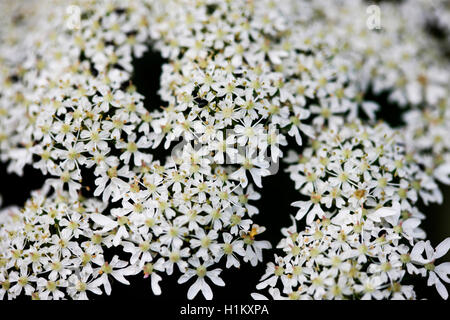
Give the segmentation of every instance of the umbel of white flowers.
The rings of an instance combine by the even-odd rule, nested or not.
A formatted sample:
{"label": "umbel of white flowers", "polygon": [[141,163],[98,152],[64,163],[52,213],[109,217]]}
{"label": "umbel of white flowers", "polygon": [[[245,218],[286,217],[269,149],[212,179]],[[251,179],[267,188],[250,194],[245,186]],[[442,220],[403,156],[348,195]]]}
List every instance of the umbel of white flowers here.
{"label": "umbel of white flowers", "polygon": [[[0,2],[0,159],[8,164],[8,170],[21,175],[28,164],[48,177],[22,208],[10,207],[0,210],[0,298],[13,299],[22,294],[37,299],[86,299],[94,294],[111,293],[111,278],[128,285],[127,276],[149,277],[153,294],[162,294],[158,283],[177,268],[182,274],[177,282],[191,284],[186,296],[192,300],[200,291],[207,300],[213,298],[211,284],[224,286],[217,263],[224,262],[227,269],[249,263],[254,266],[262,262],[262,250],[272,247],[260,234],[266,229],[253,223],[254,214],[268,214],[255,206],[263,180],[290,148],[285,163],[301,199],[292,204],[298,208],[291,227],[284,229],[275,263],[269,262],[257,290],[267,289],[269,294],[253,293],[253,298],[296,299],[412,299],[417,296],[404,275],[426,277],[444,299],[449,295],[442,281],[449,283],[450,263],[436,263],[450,248],[449,237],[433,250],[419,224],[427,216],[418,210],[417,203],[443,202],[438,182],[450,184],[450,122],[449,65],[438,42],[426,35],[427,14],[435,15],[442,22],[450,11],[443,1],[412,1],[381,5],[382,29],[374,32],[366,28],[366,2],[358,0],[331,2],[298,0],[272,1],[175,0],[73,1],[69,7],[65,1],[49,0],[32,3],[24,1]],[[169,61],[162,66],[159,94],[166,107],[144,106],[143,98],[130,81],[134,72],[132,62],[153,48]],[[388,107],[367,99],[370,94],[388,94],[388,99],[401,107],[403,125],[393,128],[376,117]],[[96,176],[93,198],[85,199],[81,194],[84,168],[91,168]],[[153,159],[151,151],[161,145],[176,151],[162,162]],[[114,246],[130,258],[105,260],[104,251]],[[440,23],[444,33],[450,34],[448,24]],[[289,136],[297,145],[287,145]]]}

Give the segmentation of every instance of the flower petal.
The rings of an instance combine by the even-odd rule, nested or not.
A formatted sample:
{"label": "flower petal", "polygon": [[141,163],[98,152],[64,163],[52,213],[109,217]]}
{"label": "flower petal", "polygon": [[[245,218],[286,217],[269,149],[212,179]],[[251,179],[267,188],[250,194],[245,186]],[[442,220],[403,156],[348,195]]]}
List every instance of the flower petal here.
{"label": "flower petal", "polygon": [[448,299],[448,294],[447,290],[443,284],[438,279],[435,284],[435,286],[438,292],[443,299],[446,300]]}
{"label": "flower petal", "polygon": [[188,299],[191,300],[197,295],[200,290],[202,286],[200,280],[201,279],[197,279],[190,287],[187,294]]}
{"label": "flower petal", "polygon": [[206,300],[212,300],[213,296],[212,290],[211,289],[209,285],[203,279],[202,287],[201,289],[204,296]]}
{"label": "flower petal", "polygon": [[450,279],[448,276],[450,273],[450,262],[445,262],[447,263],[443,263],[435,267],[434,271],[442,280],[448,283],[450,283]]}
{"label": "flower petal", "polygon": [[437,259],[443,256],[449,251],[450,247],[450,236],[443,241],[436,247],[435,252],[433,256],[433,259]]}
{"label": "flower petal", "polygon": [[255,300],[268,300],[268,298],[261,294],[257,293],[251,293],[251,297]]}

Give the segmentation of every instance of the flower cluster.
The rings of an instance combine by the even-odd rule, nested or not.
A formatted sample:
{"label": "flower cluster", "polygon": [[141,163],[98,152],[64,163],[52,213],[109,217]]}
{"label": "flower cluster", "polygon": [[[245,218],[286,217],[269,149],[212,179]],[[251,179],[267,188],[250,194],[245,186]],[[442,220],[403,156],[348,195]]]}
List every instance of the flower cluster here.
{"label": "flower cluster", "polygon": [[[112,277],[125,284],[129,284],[124,275],[142,274],[144,278],[151,276],[151,284],[154,294],[162,293],[158,283],[162,279],[159,273],[172,274],[175,266],[183,273],[179,281],[185,281],[192,270],[197,271],[200,283],[197,292],[201,289],[207,299],[212,298],[211,289],[204,281],[207,267],[222,259],[226,260],[226,268],[240,267],[240,260],[256,265],[262,258],[262,250],[271,246],[268,242],[255,240],[255,236],[265,229],[252,224],[248,216],[259,212],[256,208],[249,204],[248,200],[258,198],[258,194],[250,187],[246,193],[232,185],[226,179],[226,172],[219,172],[211,179],[196,184],[174,164],[173,168],[149,168],[141,175],[147,190],[139,190],[139,184],[120,186],[125,189],[120,208],[111,209],[111,214],[105,214],[106,204],[96,199],[71,198],[71,194],[48,183],[27,202],[23,211],[13,208],[8,208],[1,212],[1,260],[0,269],[3,287],[2,296],[8,291],[8,298],[14,298],[25,288],[25,294],[44,299],[49,297],[58,298],[70,297],[76,299],[87,298],[86,290],[99,294],[103,292],[97,287],[103,284],[105,293],[110,294],[112,288],[107,278]],[[104,258],[106,248],[117,247],[130,254],[129,261],[121,261],[115,255],[110,262]],[[216,277],[210,277],[214,284],[224,285],[222,281],[216,280],[220,269],[211,270]],[[188,296],[192,298],[196,295],[189,290]],[[198,179],[201,174],[197,173],[193,175]]]}
{"label": "flower cluster", "polygon": [[[356,122],[341,127],[327,128],[301,155],[293,154],[286,160],[295,162],[286,169],[301,195],[308,199],[295,202],[291,205],[299,208],[292,227],[284,230],[285,239],[278,245],[285,253],[285,257],[276,257],[277,265],[269,264],[265,275],[257,288],[261,289],[270,286],[269,292],[276,298],[287,297],[292,299],[309,298],[321,299],[358,298],[377,298],[410,299],[416,297],[412,287],[402,282],[406,273],[421,274],[434,270],[434,258],[416,267],[415,262],[420,263],[417,251],[418,241],[426,236],[419,226],[424,216],[415,206],[419,197],[425,197],[429,201],[435,201],[439,199],[437,186],[419,167],[413,159],[406,157],[401,136],[386,125],[366,126]],[[439,278],[433,276],[437,288],[445,299],[448,295]],[[449,271],[446,265],[436,269],[439,276],[446,281]],[[439,257],[445,254],[450,247],[448,238],[439,250]],[[297,221],[301,221],[306,215],[306,230],[298,232]],[[284,287],[281,293],[276,287],[279,277]]]}
{"label": "flower cluster", "polygon": [[[30,296],[34,299],[46,298],[61,299],[68,295],[76,299],[84,299],[88,291],[97,294],[101,293],[99,286],[103,284],[106,291],[110,284],[107,277],[100,277],[100,271],[108,267],[108,262],[104,261],[103,250],[101,246],[102,238],[91,229],[88,221],[91,214],[99,214],[103,212],[106,206],[103,202],[95,199],[72,199],[68,193],[61,190],[53,191],[48,187],[38,192],[34,192],[22,211],[15,207],[7,208],[0,212],[0,266],[1,270],[0,277],[2,286],[0,290],[0,298],[12,299],[23,293]],[[119,261],[116,256],[111,263],[111,275],[120,281],[126,282],[123,277],[126,269],[114,270],[124,266],[123,261]]]}
{"label": "flower cluster", "polygon": [[[434,52],[435,44],[427,37],[413,38],[409,31],[424,34],[417,26],[425,26],[421,13],[422,6],[407,2],[400,6],[388,7],[394,10],[383,10],[383,25],[388,26],[387,32],[369,32],[358,24],[358,11],[352,7],[352,13],[344,13],[348,8],[320,11],[328,17],[324,21],[333,21],[333,28],[350,30],[352,36],[343,41],[348,50],[335,50],[335,61],[353,62],[340,72],[352,89],[360,90],[361,94],[350,96],[348,101],[336,99],[339,95],[319,99],[318,106],[313,104],[311,108],[316,136],[309,147],[291,155],[289,160],[294,163],[287,170],[303,198],[291,204],[299,209],[290,228],[283,230],[285,238],[277,245],[283,252],[275,257],[275,263],[269,263],[257,289],[267,289],[271,297],[277,299],[358,299],[362,298],[391,299],[412,299],[416,297],[413,286],[407,284],[408,276],[418,274],[428,277],[428,285],[434,285],[442,297],[447,299],[448,293],[441,281],[448,282],[449,269],[447,262],[435,267],[435,260],[443,256],[449,249],[448,238],[434,250],[428,242],[421,241],[426,235],[418,226],[425,217],[417,208],[418,203],[443,202],[437,182],[449,183],[450,164],[447,139],[449,115],[448,65]],[[388,100],[404,109],[402,118],[395,120],[404,122],[401,128],[393,129],[385,124],[353,122],[357,110],[344,107],[363,101],[362,108],[372,120],[376,117],[377,111],[384,108],[364,99],[364,95],[371,92],[376,94],[387,93]],[[253,293],[255,299],[266,299],[264,295]],[[426,246],[427,258],[421,256]],[[317,28],[324,31],[325,22]],[[327,34],[337,35],[331,29]],[[339,16],[332,16],[336,12],[340,12]]]}
{"label": "flower cluster", "polygon": [[[430,280],[444,297],[446,291],[438,277],[446,281],[445,267],[434,267],[433,262],[447,247],[447,241],[427,258],[420,257],[423,250],[431,252],[424,233],[418,227],[424,216],[416,207],[419,198],[426,203],[443,201],[436,181],[450,183],[450,153],[447,139],[449,124],[449,66],[442,57],[438,43],[426,36],[426,22],[419,13],[423,10],[439,15],[444,22],[448,11],[410,0],[400,4],[382,4],[383,30],[368,30],[366,23],[366,4],[363,0],[319,1],[176,0],[72,1],[47,0],[39,3],[0,3],[0,159],[8,164],[8,171],[22,175],[25,165],[31,165],[48,177],[42,189],[34,193],[23,209],[7,208],[0,213],[0,269],[1,295],[11,299],[23,293],[34,298],[88,298],[86,292],[111,294],[110,276],[127,285],[126,276],[140,274],[150,279],[153,294],[160,294],[159,280],[179,269],[182,274],[178,281],[183,284],[196,276],[186,296],[192,300],[200,291],[207,300],[214,296],[207,280],[222,287],[218,262],[238,269],[242,261],[254,266],[262,261],[262,250],[272,247],[267,241],[255,239],[266,229],[255,224],[252,217],[260,211],[250,202],[261,197],[252,185],[262,188],[262,178],[275,172],[289,139],[308,147],[293,157],[301,160],[287,169],[304,199],[293,204],[300,208],[295,220],[306,218],[306,230],[297,232],[297,223],[286,231],[280,246],[288,255],[276,258],[277,265],[270,264],[260,289],[269,286],[272,297],[336,297],[415,298],[413,287],[401,285],[405,271],[425,275],[428,269]],[[133,61],[149,50],[157,50],[166,61],[162,67],[159,95],[164,106],[148,106],[132,82],[134,71]],[[380,112],[389,107],[373,101],[375,96],[384,94],[402,110],[403,127],[398,130],[375,122]],[[164,160],[154,160],[154,151],[160,146],[173,152]],[[87,169],[95,175],[94,185],[85,185]],[[123,255],[106,258],[109,248],[117,248]],[[88,200],[83,198],[84,191],[93,190]],[[280,277],[285,289],[275,289]]]}
{"label": "flower cluster", "polygon": [[[95,211],[85,217],[85,228],[79,232],[89,240],[94,230],[99,248],[118,247],[132,256],[118,265],[146,277],[151,275],[153,293],[160,294],[157,272],[172,274],[175,266],[182,272],[181,283],[193,269],[201,281],[195,282],[188,294],[192,299],[200,289],[206,298],[213,298],[210,288],[204,280],[205,274],[217,285],[224,285],[216,276],[221,269],[209,270],[204,269],[224,258],[227,268],[240,266],[240,260],[256,265],[262,258],[262,250],[271,247],[267,241],[258,241],[254,238],[265,229],[253,224],[251,217],[259,211],[247,201],[260,198],[251,185],[240,183],[246,177],[237,172],[233,183],[230,169],[210,162],[205,156],[208,149],[197,150],[188,145],[180,153],[174,154],[163,164],[153,160],[149,149],[158,145],[168,129],[144,108],[143,98],[129,82],[132,72],[131,59],[140,56],[149,48],[143,44],[149,40],[148,17],[156,18],[157,8],[150,14],[146,3],[134,1],[124,4],[111,2],[109,6],[80,1],[87,19],[82,19],[76,30],[66,30],[64,15],[53,16],[66,8],[62,3],[50,10],[36,11],[43,28],[15,46],[16,51],[27,45],[38,50],[29,50],[30,68],[14,76],[19,67],[8,52],[3,52],[7,66],[4,80],[9,84],[2,93],[2,99],[18,105],[13,109],[3,109],[1,125],[5,132],[2,139],[3,159],[10,161],[9,170],[21,174],[24,166],[29,163],[52,177],[48,178],[41,193],[50,187],[58,193],[68,192],[65,198],[68,203],[77,203],[83,186],[83,168],[91,168],[96,176],[93,195],[120,205],[109,212]],[[1,256],[9,262],[0,269],[5,283],[14,278],[15,259],[26,261],[27,252],[22,252],[14,259],[7,252],[12,243],[20,242],[23,250],[31,244],[21,240],[23,235],[13,234],[7,241]],[[77,272],[84,277],[100,277],[105,280],[105,293],[112,291],[106,279],[110,274],[101,269],[84,269],[78,264],[64,267],[65,272],[59,278],[52,274],[50,281],[63,283]],[[23,271],[33,273],[34,280],[48,276],[51,266],[42,260],[41,270],[31,269],[30,263],[21,263]],[[48,230],[53,235],[57,230],[51,227],[53,220],[32,219],[27,230]],[[66,254],[74,255],[83,241],[77,235],[68,248]],[[175,132],[190,132],[191,128],[179,116]],[[31,279],[26,294],[47,297],[40,294]],[[73,285],[67,284],[66,294],[74,298],[86,298],[73,294]],[[47,47],[41,49],[37,44],[44,41],[46,36],[52,38]],[[192,123],[200,132],[204,126],[198,121]],[[49,243],[32,243],[37,248],[45,248]],[[254,177],[259,178],[259,171],[249,169]],[[37,249],[41,256],[49,258],[46,251]],[[10,298],[21,292],[11,291]],[[43,211],[48,212],[51,208],[44,206]],[[63,259],[59,253],[54,253],[58,259]],[[46,98],[34,99],[35,94]],[[57,29],[65,31],[56,36]],[[66,211],[70,218],[73,211]],[[252,135],[248,141],[255,142]],[[54,298],[66,297],[59,294]]]}

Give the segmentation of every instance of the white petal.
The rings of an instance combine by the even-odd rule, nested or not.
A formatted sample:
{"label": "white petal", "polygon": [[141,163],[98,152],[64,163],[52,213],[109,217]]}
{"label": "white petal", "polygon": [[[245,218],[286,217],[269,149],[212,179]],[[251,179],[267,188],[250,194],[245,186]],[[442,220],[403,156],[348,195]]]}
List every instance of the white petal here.
{"label": "white petal", "polygon": [[434,177],[441,182],[445,184],[450,185],[450,165],[449,163],[445,163],[447,164],[444,164],[435,169],[434,173]]}
{"label": "white petal", "polygon": [[447,263],[443,263],[435,267],[434,271],[435,271],[442,280],[448,283],[450,283],[450,279],[448,276],[450,273],[450,262],[445,262]]}
{"label": "white petal", "polygon": [[203,279],[202,287],[201,289],[204,296],[207,300],[211,300],[213,298],[213,294],[211,289],[209,285]]}
{"label": "white petal", "polygon": [[420,263],[426,263],[422,256],[425,246],[425,242],[423,241],[419,241],[413,248],[410,255],[411,259]]}
{"label": "white petal", "polygon": [[157,274],[153,273],[151,277],[151,286],[152,290],[155,295],[160,295],[161,293],[161,289],[159,285],[159,280],[160,282],[162,278]]}
{"label": "white petal", "polygon": [[435,284],[440,281],[439,280],[434,272],[430,272],[429,275],[428,282],[427,280],[427,285],[430,286]]}
{"label": "white petal", "polygon": [[251,296],[254,300],[268,300],[268,298],[261,294],[257,293],[252,293]]}
{"label": "white petal", "polygon": [[188,272],[184,274],[178,279],[178,283],[181,284],[186,282],[194,276],[194,273],[190,272]]}
{"label": "white petal", "polygon": [[210,273],[207,274],[208,276],[215,285],[220,286],[225,286],[225,284],[223,280],[217,275]]}
{"label": "white petal", "polygon": [[111,273],[114,278],[118,281],[124,284],[128,285],[130,284],[129,281],[124,278],[122,270],[118,270],[120,271],[116,271]]}
{"label": "white petal", "polygon": [[201,284],[200,279],[197,279],[191,286],[188,291],[187,296],[189,300],[191,300],[197,295],[201,288]]}
{"label": "white petal", "polygon": [[252,169],[251,168],[250,173],[256,185],[260,188],[262,188],[261,177],[260,170],[256,169]]}
{"label": "white petal", "polygon": [[379,209],[374,212],[367,215],[370,219],[376,222],[381,222],[380,218],[388,217],[389,216],[393,216],[400,213],[397,209],[384,207]]}
{"label": "white petal", "polygon": [[437,259],[443,256],[449,251],[450,247],[450,236],[443,241],[436,247],[435,252],[433,256],[433,259]]}
{"label": "white petal", "polygon": [[448,293],[444,285],[438,279],[435,284],[435,286],[438,292],[443,299],[446,300],[448,299]]}
{"label": "white petal", "polygon": [[105,273],[103,276],[102,274],[104,288],[107,295],[110,295],[112,288],[111,290],[111,286],[109,282],[108,276]]}
{"label": "white petal", "polygon": [[114,228],[117,224],[117,222],[109,218],[104,215],[100,214],[91,214],[90,217],[94,222],[101,226],[105,227],[105,229],[110,229]]}

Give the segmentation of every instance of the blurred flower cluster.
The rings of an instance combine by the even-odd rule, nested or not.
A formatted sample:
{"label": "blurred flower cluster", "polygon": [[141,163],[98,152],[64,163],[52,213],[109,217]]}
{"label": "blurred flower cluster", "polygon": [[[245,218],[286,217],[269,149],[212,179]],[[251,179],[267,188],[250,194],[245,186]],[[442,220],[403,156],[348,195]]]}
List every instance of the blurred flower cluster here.
{"label": "blurred flower cluster", "polygon": [[[449,282],[450,263],[434,263],[450,249],[449,238],[433,249],[419,223],[428,216],[418,210],[418,203],[441,203],[443,199],[438,183],[450,184],[450,81],[450,64],[439,41],[429,35],[429,16],[437,17],[435,27],[449,39],[448,9],[444,1],[404,1],[400,4],[380,3],[381,27],[373,30],[367,27],[367,3],[361,0],[319,1],[293,0],[182,0],[70,1],[47,0],[38,2],[22,1],[0,3],[0,159],[8,165],[8,171],[21,175],[28,164],[47,177],[41,189],[33,192],[23,208],[9,207],[0,210],[0,298],[13,299],[23,294],[39,299],[87,299],[94,294],[111,293],[111,278],[128,285],[127,276],[149,277],[154,295],[162,294],[159,281],[179,270],[179,283],[191,282],[187,295],[190,300],[200,293],[208,300],[214,296],[210,285],[225,286],[218,263],[237,269],[243,262],[255,266],[263,261],[262,250],[272,248],[254,219],[255,214],[276,215],[256,206],[263,179],[285,164],[299,194],[292,206],[300,208],[278,246],[279,252],[256,288],[267,290],[271,298],[313,299],[411,299],[416,297],[413,286],[405,282],[406,276],[427,277],[444,299],[448,294],[442,282]],[[135,71],[132,63],[150,50],[158,51],[164,59],[158,93],[164,105],[148,105],[131,80]],[[382,119],[394,103],[399,109],[395,124]],[[155,152],[161,147],[171,152],[164,160],[155,160]],[[95,175],[94,186],[86,185],[87,169]],[[107,260],[106,252],[112,248],[121,253]],[[381,94],[388,97],[385,105],[376,101]],[[267,294],[252,293],[255,299],[267,298]]]}

